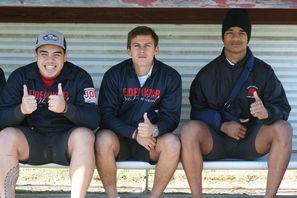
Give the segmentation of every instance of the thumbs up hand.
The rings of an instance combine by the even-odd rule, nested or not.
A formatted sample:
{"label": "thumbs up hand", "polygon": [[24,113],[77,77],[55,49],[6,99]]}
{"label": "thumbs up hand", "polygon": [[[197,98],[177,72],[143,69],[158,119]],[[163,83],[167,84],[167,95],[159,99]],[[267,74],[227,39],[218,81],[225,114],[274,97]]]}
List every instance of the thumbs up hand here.
{"label": "thumbs up hand", "polygon": [[144,118],[144,122],[138,124],[138,135],[142,137],[152,137],[154,126],[150,121],[148,117],[147,118],[147,113],[144,113],[143,118]]}
{"label": "thumbs up hand", "polygon": [[28,94],[28,89],[26,85],[23,85],[23,93],[22,102],[20,106],[22,114],[27,115],[25,114],[30,114],[36,110],[37,108],[37,102],[35,96],[31,95]]}
{"label": "thumbs up hand", "polygon": [[261,119],[259,120],[263,119],[267,119],[268,118],[268,114],[267,110],[262,102],[262,101],[258,95],[256,91],[254,93],[255,102],[251,104],[250,109],[251,114],[256,118]]}
{"label": "thumbs up hand", "polygon": [[62,85],[60,82],[58,85],[58,94],[56,95],[50,95],[48,98],[48,108],[49,110],[57,113],[63,113],[66,107],[66,102],[64,98],[62,87]]}

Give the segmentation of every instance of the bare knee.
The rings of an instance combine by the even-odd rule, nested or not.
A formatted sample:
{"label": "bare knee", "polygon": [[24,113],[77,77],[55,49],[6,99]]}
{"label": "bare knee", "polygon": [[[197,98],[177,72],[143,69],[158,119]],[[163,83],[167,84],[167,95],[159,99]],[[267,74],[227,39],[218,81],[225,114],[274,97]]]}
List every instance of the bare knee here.
{"label": "bare knee", "polygon": [[118,152],[119,148],[119,141],[117,136],[116,135],[116,134],[109,130],[101,130],[96,134],[95,149],[95,150],[97,154],[102,153],[100,154],[108,153],[111,151]]}
{"label": "bare knee", "polygon": [[68,152],[71,157],[73,153],[73,152],[80,151],[78,152],[82,152],[92,155],[90,154],[94,153],[94,148],[95,136],[93,131],[87,128],[81,127],[76,129],[71,133],[71,134],[68,141]]}
{"label": "bare knee", "polygon": [[292,137],[293,131],[291,124],[289,122],[282,120],[280,120],[271,125],[271,126],[273,129],[273,137],[280,141],[284,142],[286,144],[291,142],[292,141]]}
{"label": "bare knee", "polygon": [[18,129],[10,127],[9,127],[7,128],[6,128],[1,131],[0,132],[0,152],[8,152],[10,153],[11,151],[16,152],[17,150],[21,150],[20,145],[24,145],[25,142],[26,144],[26,140],[24,136]]}
{"label": "bare knee", "polygon": [[192,120],[184,124],[181,128],[181,141],[184,142],[189,142],[190,140],[197,141],[195,140],[199,139],[200,135],[207,130],[207,126],[202,122],[194,120]]}
{"label": "bare knee", "polygon": [[170,153],[177,154],[179,155],[181,147],[181,144],[179,138],[175,135],[170,133],[166,133],[168,134],[165,134],[159,138],[159,142],[158,143],[162,149],[162,150]]}
{"label": "bare knee", "polygon": [[75,145],[81,145],[85,147],[91,146],[93,147],[95,140],[95,136],[93,131],[87,128],[81,127],[76,129],[71,133],[70,138],[70,142],[71,142]]}

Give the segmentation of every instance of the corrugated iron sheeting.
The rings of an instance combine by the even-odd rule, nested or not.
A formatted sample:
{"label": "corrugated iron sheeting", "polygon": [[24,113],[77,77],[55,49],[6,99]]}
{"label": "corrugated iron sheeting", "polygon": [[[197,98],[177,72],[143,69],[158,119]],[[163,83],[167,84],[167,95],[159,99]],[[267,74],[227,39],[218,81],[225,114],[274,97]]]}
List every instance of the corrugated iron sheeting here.
{"label": "corrugated iron sheeting", "polygon": [[[91,75],[98,91],[104,72],[113,65],[127,58],[126,49],[126,36],[129,31],[138,24],[43,24],[0,23],[0,64],[7,77],[13,70],[34,60],[33,57],[36,35],[42,31],[49,29],[55,29],[64,33],[68,42],[69,56],[70,61],[85,68]],[[189,88],[192,81],[199,69],[220,54],[222,48],[221,31],[221,25],[167,25],[147,24],[155,29],[160,38],[160,52],[157,56],[160,60],[172,66],[179,71],[182,76],[183,84],[183,99],[181,123],[189,119],[189,115],[190,107],[188,99]],[[292,110],[289,119],[293,126],[294,130],[294,150],[297,150],[297,51],[297,25],[253,25],[252,36],[250,43],[251,48],[256,56],[271,64],[282,83],[286,91]]]}

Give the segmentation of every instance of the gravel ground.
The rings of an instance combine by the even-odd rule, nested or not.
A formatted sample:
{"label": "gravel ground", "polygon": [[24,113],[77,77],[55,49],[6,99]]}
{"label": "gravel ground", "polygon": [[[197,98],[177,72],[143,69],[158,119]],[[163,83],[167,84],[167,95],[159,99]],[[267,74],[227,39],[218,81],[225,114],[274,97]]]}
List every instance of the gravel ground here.
{"label": "gravel ground", "polygon": [[[236,170],[232,171],[224,170],[205,170],[203,173],[203,191],[205,195],[205,198],[253,198],[263,197],[265,192],[266,178],[267,170]],[[17,184],[17,198],[42,197],[55,197],[59,198],[70,197],[70,183],[68,175],[68,169],[43,169],[39,168],[35,169],[31,168],[26,168],[20,170],[20,177]],[[144,175],[145,174],[144,170],[120,170],[118,173],[118,190],[123,198],[147,197],[147,193],[143,193],[143,189],[145,188]],[[163,198],[170,198],[191,197],[189,187],[185,176],[183,170],[177,170],[167,187],[164,194]],[[280,198],[297,198],[297,170],[288,170],[285,175],[279,190],[278,193]],[[99,197],[105,197],[101,181],[96,171],[89,189],[88,198]],[[149,178],[148,189],[151,189],[154,172],[152,169],[149,173]]]}

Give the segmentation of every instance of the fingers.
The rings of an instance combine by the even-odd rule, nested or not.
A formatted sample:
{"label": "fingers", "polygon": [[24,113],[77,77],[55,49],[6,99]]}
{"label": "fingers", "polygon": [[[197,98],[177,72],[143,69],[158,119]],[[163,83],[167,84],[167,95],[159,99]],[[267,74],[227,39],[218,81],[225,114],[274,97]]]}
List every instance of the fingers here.
{"label": "fingers", "polygon": [[261,100],[257,93],[257,91],[254,91],[253,95],[255,99],[255,102],[260,102]]}
{"label": "fingers", "polygon": [[258,95],[257,92],[254,92],[254,94],[255,102],[251,104],[250,111],[251,115],[253,115],[253,117],[260,119],[264,119],[268,118],[268,114],[267,110],[262,102],[262,101]]}
{"label": "fingers", "polygon": [[55,94],[49,95],[48,99],[49,97],[49,100],[51,100],[59,97],[62,98],[61,96],[63,96],[64,99],[63,91],[61,82],[60,84],[59,82],[58,87],[58,91],[56,96]]}
{"label": "fingers", "polygon": [[136,141],[141,145],[147,149],[149,151],[155,149],[156,144],[156,140],[155,138],[147,137],[142,137],[138,135],[137,136]]}
{"label": "fingers", "polygon": [[152,141],[148,141],[147,146],[147,150],[150,150],[148,151],[155,149],[156,143],[157,142],[150,140]]}
{"label": "fingers", "polygon": [[60,82],[58,85],[58,95],[63,95],[62,84]]}
{"label": "fingers", "polygon": [[25,85],[23,85],[23,93],[22,102],[20,106],[20,107],[22,114],[27,115],[25,114],[30,114],[36,110],[37,108],[37,103],[36,99],[34,95],[29,95],[27,86]]}
{"label": "fingers", "polygon": [[145,112],[143,116],[144,120],[144,123],[150,124],[151,123],[147,115],[147,112]]}
{"label": "fingers", "polygon": [[62,85],[60,82],[58,85],[58,91],[57,95],[50,95],[48,98],[48,108],[49,110],[57,113],[61,113],[65,110],[66,104],[63,93]]}
{"label": "fingers", "polygon": [[28,89],[26,85],[24,83],[23,88],[23,96],[28,96],[29,94],[28,93]]}
{"label": "fingers", "polygon": [[245,138],[247,130],[244,126],[243,126],[242,125],[237,135],[238,139],[241,139]]}

